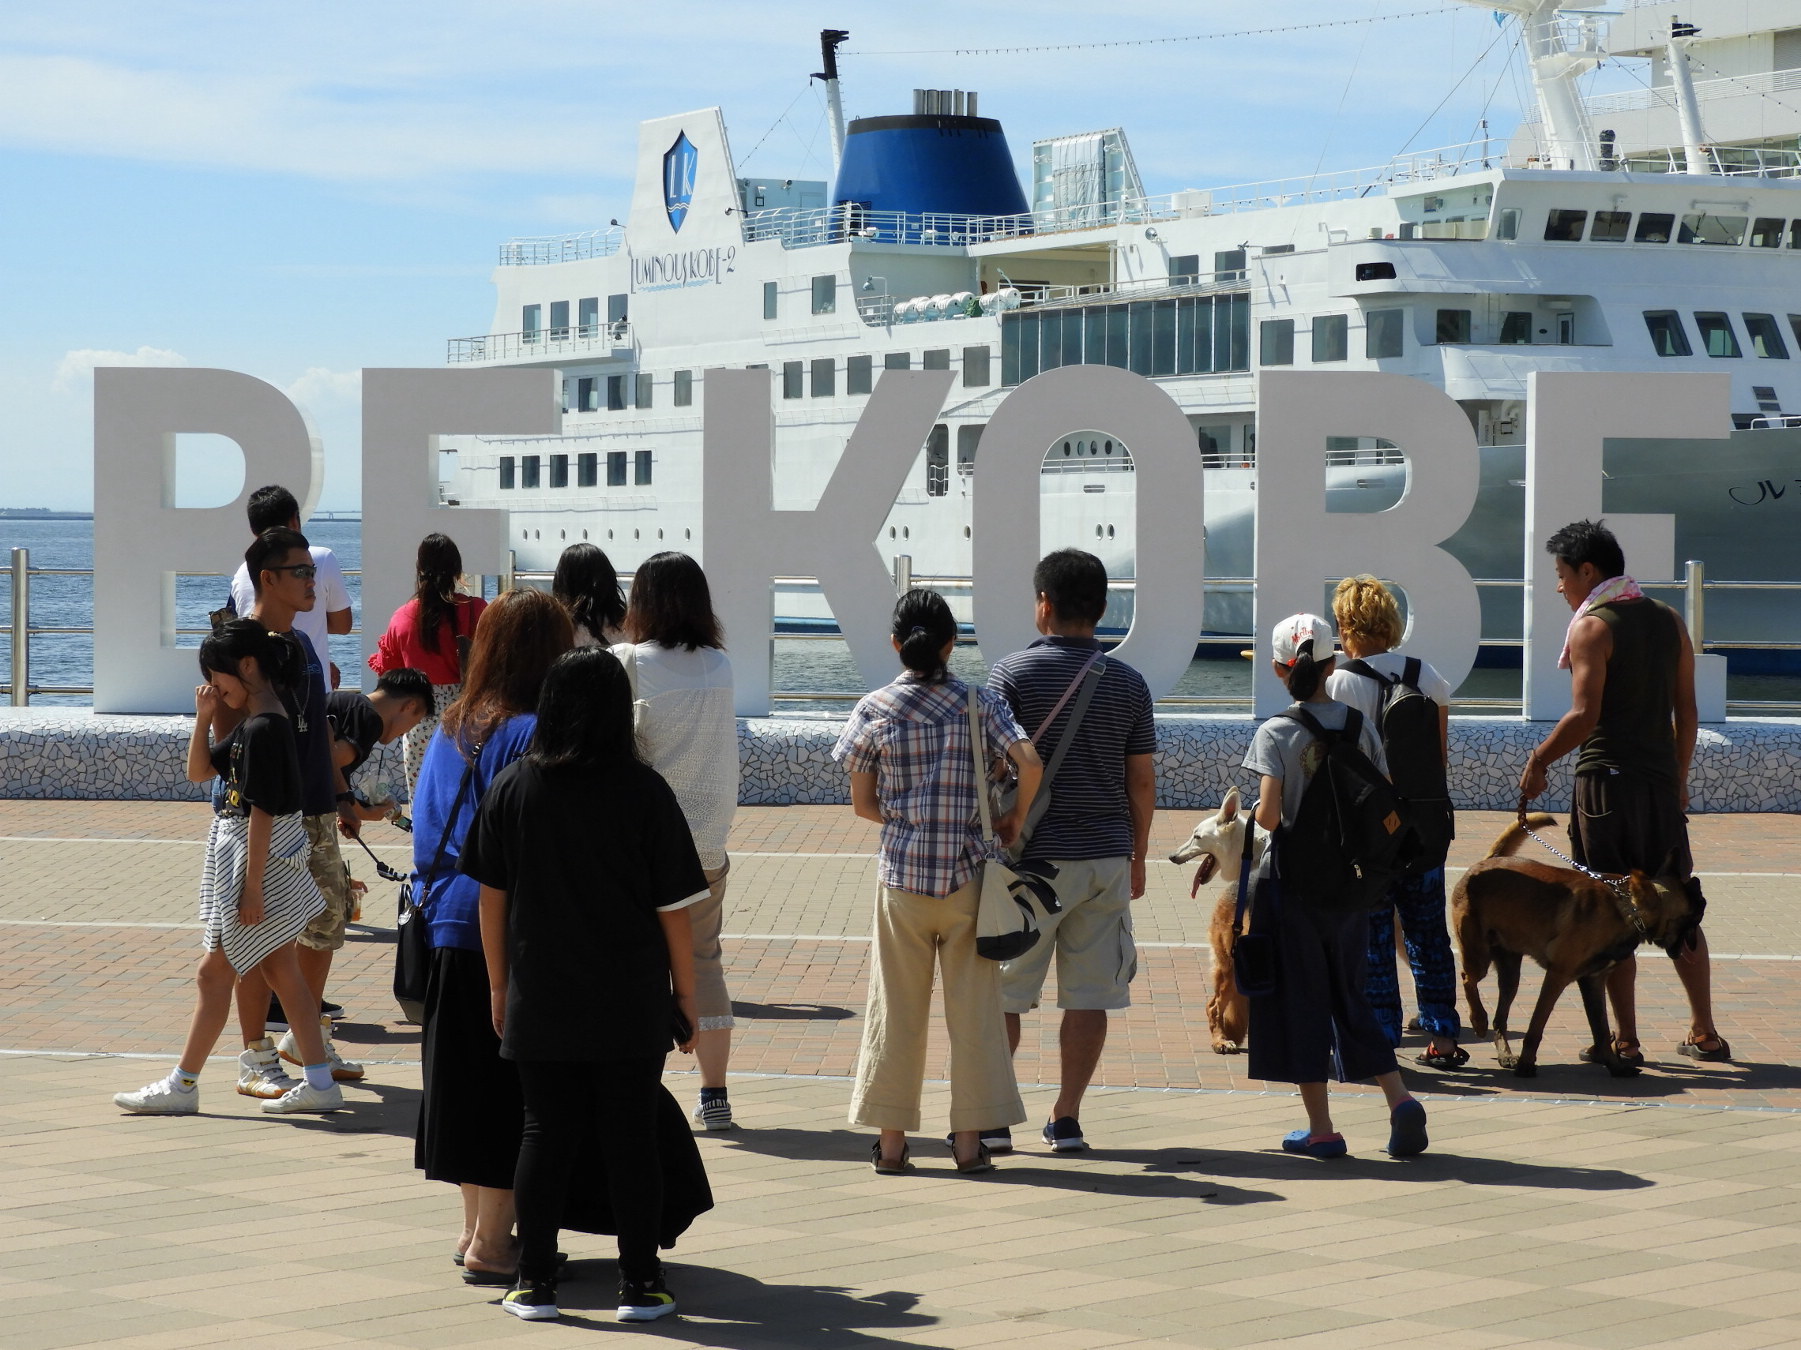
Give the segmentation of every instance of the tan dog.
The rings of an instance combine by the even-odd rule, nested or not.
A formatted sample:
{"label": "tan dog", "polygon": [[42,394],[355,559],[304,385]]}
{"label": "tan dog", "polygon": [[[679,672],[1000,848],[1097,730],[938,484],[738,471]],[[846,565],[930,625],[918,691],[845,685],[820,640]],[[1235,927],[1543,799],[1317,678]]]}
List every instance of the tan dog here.
{"label": "tan dog", "polygon": [[[1608,1021],[1603,982],[1606,973],[1642,943],[1657,943],[1673,955],[1698,927],[1705,904],[1697,881],[1661,876],[1653,881],[1637,870],[1611,885],[1574,870],[1510,856],[1524,843],[1526,825],[1536,830],[1555,824],[1551,816],[1540,814],[1509,826],[1484,858],[1458,880],[1452,896],[1452,917],[1461,953],[1462,981],[1473,1034],[1486,1037],[1490,1024],[1478,989],[1492,962],[1500,985],[1492,1035],[1500,1064],[1520,1077],[1535,1077],[1538,1050],[1554,1004],[1570,982],[1578,983],[1594,1042],[1589,1056],[1616,1077],[1636,1076],[1640,1069],[1617,1055]],[[1527,1030],[1516,1054],[1508,1037],[1507,1018],[1517,991],[1523,957],[1530,957],[1547,972]]]}
{"label": "tan dog", "polygon": [[1213,1050],[1220,1054],[1240,1053],[1248,1034],[1248,1002],[1237,989],[1233,974],[1232,948],[1236,913],[1237,882],[1241,870],[1246,823],[1253,829],[1253,863],[1261,859],[1268,842],[1268,832],[1251,820],[1249,813],[1242,812],[1237,787],[1228,790],[1219,810],[1199,823],[1190,837],[1168,860],[1179,865],[1200,858],[1191,889],[1191,899],[1203,885],[1216,877],[1224,884],[1213,908],[1209,933],[1212,956],[1213,992],[1206,1009]]}

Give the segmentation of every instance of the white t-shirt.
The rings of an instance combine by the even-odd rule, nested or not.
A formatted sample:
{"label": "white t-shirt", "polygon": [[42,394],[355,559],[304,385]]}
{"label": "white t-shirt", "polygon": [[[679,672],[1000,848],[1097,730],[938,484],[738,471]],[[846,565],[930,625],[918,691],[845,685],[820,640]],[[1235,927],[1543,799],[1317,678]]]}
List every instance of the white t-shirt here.
{"label": "white t-shirt", "polygon": [[[315,581],[315,603],[312,610],[294,613],[293,627],[306,634],[327,671],[326,679],[329,686],[330,645],[326,619],[329,613],[352,608],[340,565],[332,549],[313,545],[309,550],[317,570]],[[245,564],[241,562],[230,583],[233,601],[238,615],[247,616],[255,606],[255,593]]]}
{"label": "white t-shirt", "polygon": [[[1334,670],[1327,678],[1326,689],[1330,698],[1357,708],[1370,723],[1378,717],[1383,689],[1376,681],[1343,669],[1350,657],[1340,657]],[[1422,658],[1418,688],[1442,709],[1449,707],[1452,690],[1447,680]],[[1400,676],[1409,657],[1404,653],[1392,650],[1362,659],[1370,668],[1387,677]]]}
{"label": "white t-shirt", "polygon": [[[1308,783],[1323,760],[1323,745],[1309,728],[1285,717],[1275,716],[1259,725],[1242,765],[1261,775],[1277,776],[1283,784],[1282,823],[1292,826]],[[1344,703],[1329,700],[1301,705],[1326,730],[1343,730],[1348,709]],[[1381,772],[1388,773],[1382,747],[1372,719],[1365,717],[1359,737],[1359,747]]]}
{"label": "white t-shirt", "polygon": [[703,868],[714,871],[726,865],[726,843],[738,799],[739,771],[737,732],[731,665],[724,652],[714,648],[682,649],[648,643],[614,645],[610,651],[624,663],[631,656],[635,690],[635,717],[641,751],[674,792],[688,822]]}

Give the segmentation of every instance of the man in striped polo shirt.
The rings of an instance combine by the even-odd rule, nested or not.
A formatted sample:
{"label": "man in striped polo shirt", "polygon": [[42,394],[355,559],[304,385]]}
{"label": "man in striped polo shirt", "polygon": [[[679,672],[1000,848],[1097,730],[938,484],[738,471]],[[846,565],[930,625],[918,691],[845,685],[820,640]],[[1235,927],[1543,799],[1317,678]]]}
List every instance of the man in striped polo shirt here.
{"label": "man in striped polo shirt", "polygon": [[[1099,680],[1053,781],[1046,781],[1051,803],[1023,846],[1022,859],[1052,866],[1061,912],[1043,919],[1043,937],[1027,954],[1002,966],[1002,994],[1011,1049],[1018,1049],[1022,1014],[1036,1007],[1054,953],[1057,965],[1058,1005],[1062,1009],[1060,1091],[1042,1135],[1054,1151],[1071,1152],[1085,1148],[1078,1111],[1106,1041],[1108,1011],[1129,1006],[1129,983],[1137,971],[1129,904],[1144,893],[1146,858],[1156,791],[1151,757],[1156,746],[1151,697],[1140,673],[1116,659],[1103,656],[1094,632],[1108,604],[1107,575],[1100,559],[1082,550],[1062,549],[1045,556],[1035,569],[1036,625],[1043,637],[993,665],[989,687],[1006,699],[1048,767],[1080,700],[1077,684],[1098,656]],[[981,1136],[992,1152],[1011,1149],[1010,1132],[990,1129]]]}

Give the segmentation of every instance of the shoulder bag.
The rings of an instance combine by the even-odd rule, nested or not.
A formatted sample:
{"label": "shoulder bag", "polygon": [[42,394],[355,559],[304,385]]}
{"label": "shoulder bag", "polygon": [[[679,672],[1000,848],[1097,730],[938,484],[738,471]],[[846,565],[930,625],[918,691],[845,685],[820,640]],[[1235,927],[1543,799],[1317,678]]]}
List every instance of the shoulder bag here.
{"label": "shoulder bag", "polygon": [[978,866],[979,890],[976,932],[977,954],[991,960],[1004,961],[1016,958],[1032,948],[1041,937],[1030,896],[1030,884],[1006,863],[997,860],[990,802],[983,785],[986,779],[985,746],[976,687],[969,685],[967,711],[975,773],[976,792],[985,856]]}
{"label": "shoulder bag", "polygon": [[1268,931],[1256,933],[1246,931],[1246,919],[1251,907],[1253,893],[1267,905],[1277,905],[1278,884],[1272,876],[1275,853],[1273,848],[1266,850],[1266,867],[1257,867],[1253,860],[1256,829],[1253,814],[1246,823],[1231,947],[1234,981],[1240,994],[1247,998],[1267,996],[1276,992],[1278,982],[1276,938]]}
{"label": "shoulder bag", "polygon": [[[447,844],[472,781],[482,748],[479,742],[473,749],[448,815],[425,879],[415,875],[399,888],[396,928],[396,960],[392,992],[407,1022],[423,1026],[433,950],[428,927],[426,909]],[[422,886],[422,890],[415,900],[415,890]]]}
{"label": "shoulder bag", "polygon": [[[1104,672],[1104,652],[1096,651],[1082,667],[1031,738],[1035,746],[1070,698],[1080,690],[1068,722],[1046,766],[1037,791],[1018,836],[1008,852],[1012,858],[1019,859],[1030,836],[1052,803],[1051,785],[1065,757],[1073,744],[1090,702]],[[991,809],[1003,815],[1012,809],[1017,797],[1017,783],[1010,780],[996,796]]]}

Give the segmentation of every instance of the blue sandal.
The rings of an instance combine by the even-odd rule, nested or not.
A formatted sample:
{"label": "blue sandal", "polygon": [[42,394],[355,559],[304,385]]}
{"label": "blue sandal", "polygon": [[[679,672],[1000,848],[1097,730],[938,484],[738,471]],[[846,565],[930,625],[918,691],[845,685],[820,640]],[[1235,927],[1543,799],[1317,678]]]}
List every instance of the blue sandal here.
{"label": "blue sandal", "polygon": [[1316,1137],[1305,1127],[1287,1134],[1282,1141],[1283,1150],[1290,1153],[1302,1154],[1323,1160],[1344,1157],[1349,1151],[1341,1133],[1335,1133]]}
{"label": "blue sandal", "polygon": [[1409,1098],[1395,1105],[1391,1113],[1391,1133],[1386,1150],[1391,1156],[1400,1157],[1413,1156],[1424,1152],[1428,1146],[1425,1107],[1415,1099]]}

